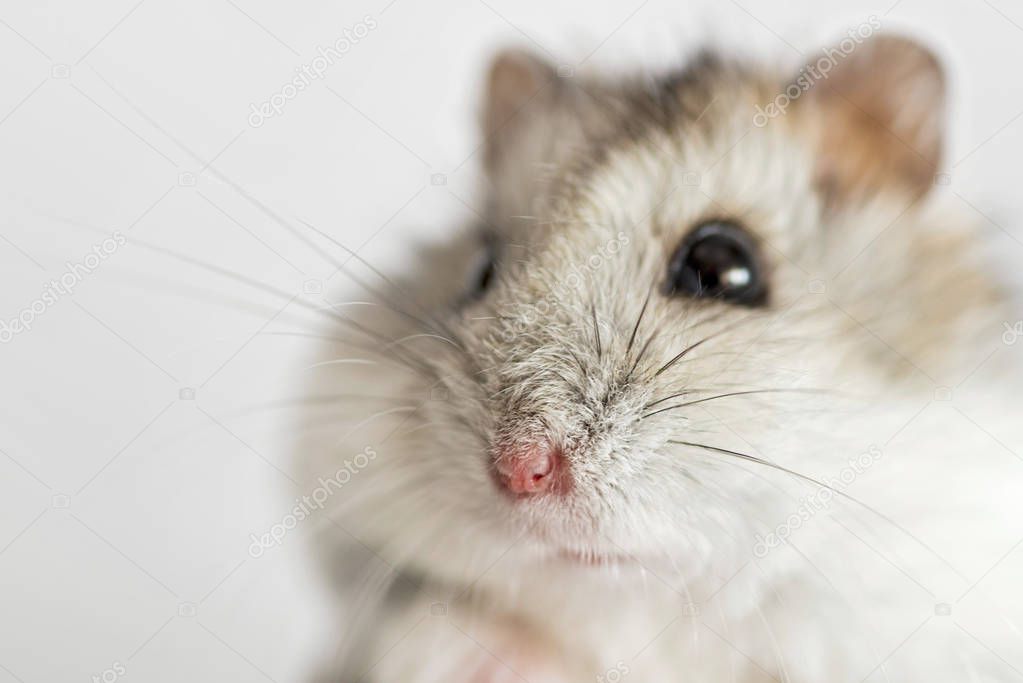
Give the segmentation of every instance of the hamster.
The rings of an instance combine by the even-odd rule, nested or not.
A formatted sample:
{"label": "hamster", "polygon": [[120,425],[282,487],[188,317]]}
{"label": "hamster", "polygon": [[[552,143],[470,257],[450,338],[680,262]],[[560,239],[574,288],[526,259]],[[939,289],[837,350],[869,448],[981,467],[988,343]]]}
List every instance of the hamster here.
{"label": "hamster", "polygon": [[[971,377],[1019,377],[996,349],[1009,306],[966,219],[942,206],[933,189],[944,146],[946,76],[930,50],[904,37],[874,36],[836,49],[791,74],[704,53],[674,73],[630,79],[564,75],[538,57],[515,50],[498,54],[487,73],[481,120],[484,185],[480,226],[423,252],[403,277],[359,265],[373,305],[339,307],[324,358],[351,360],[320,368],[310,393],[341,392],[330,437],[304,445],[312,472],[324,476],[367,447],[330,499],[332,525],[316,542],[328,559],[347,630],[328,680],[421,683],[628,681],[1003,681],[1020,677],[1023,603],[1017,547],[1023,534],[1023,463],[1019,462],[1018,384]],[[978,400],[968,411],[949,398],[973,386]]]}

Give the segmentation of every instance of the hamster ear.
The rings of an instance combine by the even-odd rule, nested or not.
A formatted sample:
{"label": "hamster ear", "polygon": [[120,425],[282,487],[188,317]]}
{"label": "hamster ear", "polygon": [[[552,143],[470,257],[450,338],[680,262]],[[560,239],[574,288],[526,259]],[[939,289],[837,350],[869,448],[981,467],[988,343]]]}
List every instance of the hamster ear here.
{"label": "hamster ear", "polygon": [[498,54],[491,63],[487,77],[483,124],[485,133],[491,133],[504,125],[544,88],[552,84],[557,78],[554,68],[542,59],[528,52],[520,50],[507,50]]}
{"label": "hamster ear", "polygon": [[557,88],[557,73],[553,67],[540,58],[522,50],[506,50],[496,56],[490,66],[486,82],[486,91],[482,115],[482,127],[485,138],[486,163],[490,165],[514,136],[515,130],[522,127],[524,121],[532,118],[540,105],[549,98],[550,90]]}
{"label": "hamster ear", "polygon": [[[907,38],[879,36],[857,44],[849,54],[842,50],[827,50],[824,57],[808,66],[800,78],[806,78],[815,67],[824,78],[813,84],[807,97],[819,107],[819,159],[817,173],[818,182],[829,203],[844,203],[894,186],[916,199],[927,193],[941,160],[945,119],[945,78],[938,59],[923,46]],[[833,67],[825,76],[822,71],[825,60]]]}

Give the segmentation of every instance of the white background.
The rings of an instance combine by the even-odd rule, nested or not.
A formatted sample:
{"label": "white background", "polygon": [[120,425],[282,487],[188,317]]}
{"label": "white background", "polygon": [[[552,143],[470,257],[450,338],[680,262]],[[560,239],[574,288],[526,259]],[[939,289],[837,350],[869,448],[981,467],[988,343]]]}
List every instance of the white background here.
{"label": "white background", "polygon": [[[45,285],[116,230],[128,237],[126,243],[0,351],[0,683],[91,680],[118,665],[127,679],[151,681],[309,681],[345,635],[318,567],[294,539],[256,559],[248,554],[249,533],[261,533],[285,514],[296,494],[294,440],[270,402],[298,394],[306,371],[299,340],[266,332],[302,329],[303,316],[291,296],[318,303],[317,281],[329,291],[344,284],[334,265],[308,244],[307,220],[376,264],[398,269],[416,245],[474,219],[479,82],[489,55],[505,44],[527,46],[562,64],[615,69],[675,63],[698,47],[720,45],[793,66],[874,13],[887,31],[908,31],[939,47],[951,73],[953,114],[947,192],[975,214],[1006,263],[1021,262],[1019,169],[1023,155],[1023,95],[1018,72],[1023,60],[1023,8],[1011,0],[734,2],[467,0],[357,0],[284,3],[265,0],[114,0],[5,2],[0,7],[0,318],[10,321],[39,298]],[[299,68],[369,15],[377,26],[326,73],[259,128],[249,125],[250,106],[278,93]],[[195,263],[195,259],[284,291],[285,299]],[[310,523],[293,534],[312,535],[320,522]],[[317,240],[337,260],[345,253]]]}

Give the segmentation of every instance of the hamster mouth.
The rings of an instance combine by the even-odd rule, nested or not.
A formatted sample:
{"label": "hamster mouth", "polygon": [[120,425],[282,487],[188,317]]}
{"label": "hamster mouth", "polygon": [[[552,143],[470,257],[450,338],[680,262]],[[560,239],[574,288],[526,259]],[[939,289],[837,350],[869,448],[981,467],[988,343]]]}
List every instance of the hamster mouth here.
{"label": "hamster mouth", "polygon": [[529,525],[530,532],[540,544],[540,550],[543,561],[578,567],[607,568],[633,566],[641,566],[642,562],[634,555],[618,546],[612,541],[600,542],[601,535],[598,529],[591,537],[590,543],[580,538],[578,529],[572,535],[577,539],[575,544],[570,545],[565,542],[565,536],[561,534],[554,534],[551,529],[543,525]]}
{"label": "hamster mouth", "polygon": [[578,565],[590,567],[615,567],[636,564],[636,560],[627,554],[621,553],[605,552],[594,550],[581,550],[562,548],[556,552],[555,557],[558,561]]}

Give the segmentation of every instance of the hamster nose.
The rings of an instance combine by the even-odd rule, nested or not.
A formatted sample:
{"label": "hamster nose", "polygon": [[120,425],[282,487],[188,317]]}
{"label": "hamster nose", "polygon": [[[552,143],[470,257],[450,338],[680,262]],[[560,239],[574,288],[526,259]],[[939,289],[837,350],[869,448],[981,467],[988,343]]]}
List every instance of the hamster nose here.
{"label": "hamster nose", "polygon": [[562,452],[547,440],[537,442],[518,445],[500,450],[495,460],[495,467],[499,481],[510,493],[517,495],[532,495],[552,489],[563,472],[564,466]]}

